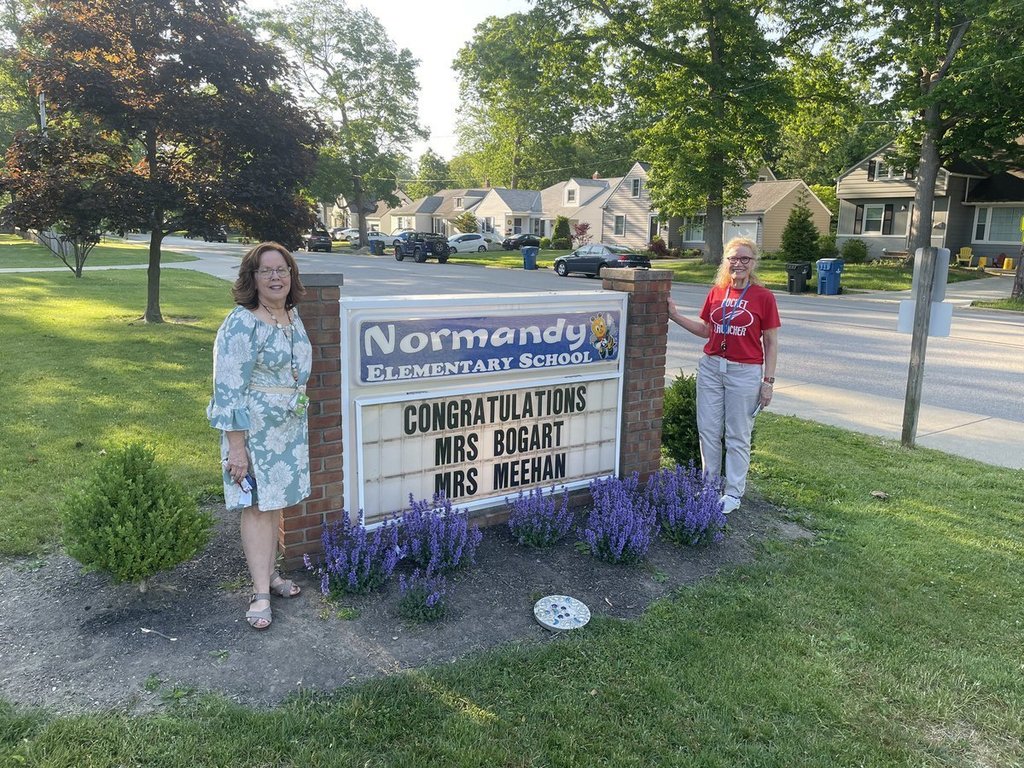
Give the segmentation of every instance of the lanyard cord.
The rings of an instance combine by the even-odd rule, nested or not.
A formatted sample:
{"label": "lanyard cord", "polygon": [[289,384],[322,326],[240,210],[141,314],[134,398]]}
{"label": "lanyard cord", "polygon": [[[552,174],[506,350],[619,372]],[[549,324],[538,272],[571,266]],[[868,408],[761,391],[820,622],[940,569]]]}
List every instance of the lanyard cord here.
{"label": "lanyard cord", "polygon": [[740,307],[745,295],[751,284],[749,280],[743,290],[728,314],[726,314],[726,302],[729,298],[731,290],[731,286],[727,286],[726,292],[723,298],[721,306],[722,320],[722,334],[721,351],[725,353],[729,330],[733,319],[740,311]]}

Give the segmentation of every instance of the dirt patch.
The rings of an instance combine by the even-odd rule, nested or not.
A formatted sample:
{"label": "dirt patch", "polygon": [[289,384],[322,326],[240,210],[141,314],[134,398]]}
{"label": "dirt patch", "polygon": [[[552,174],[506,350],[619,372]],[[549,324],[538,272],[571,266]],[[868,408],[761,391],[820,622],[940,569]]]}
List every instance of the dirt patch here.
{"label": "dirt patch", "polygon": [[688,549],[657,541],[644,564],[634,567],[608,565],[577,551],[570,541],[545,552],[517,547],[504,526],[486,529],[475,567],[453,578],[452,612],[443,622],[431,625],[410,624],[397,615],[397,583],[384,593],[344,600],[345,614],[319,597],[318,584],[304,574],[290,574],[305,590],[294,600],[274,599],[274,626],[262,633],[251,630],[243,619],[248,590],[235,517],[219,509],[214,539],[199,558],[155,579],[145,595],[130,585],[111,585],[103,574],[82,574],[77,563],[61,553],[0,563],[0,581],[13,587],[0,592],[0,696],[16,704],[43,707],[63,713],[105,709],[145,712],[160,707],[168,694],[192,690],[211,691],[250,706],[274,705],[300,689],[327,691],[349,683],[412,668],[448,662],[474,652],[510,643],[545,643],[555,637],[533,620],[532,603],[546,594],[569,594],[585,602],[596,616],[634,618],[656,599],[719,571],[752,560],[757,542],[767,539],[793,540],[811,535],[766,504],[751,499],[732,519],[726,540],[708,548]]}

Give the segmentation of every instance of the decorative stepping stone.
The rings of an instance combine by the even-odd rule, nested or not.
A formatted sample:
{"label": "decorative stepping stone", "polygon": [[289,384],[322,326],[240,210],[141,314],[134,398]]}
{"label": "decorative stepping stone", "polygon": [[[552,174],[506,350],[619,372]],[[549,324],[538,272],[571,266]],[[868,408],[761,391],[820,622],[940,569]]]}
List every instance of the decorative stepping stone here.
{"label": "decorative stepping stone", "polygon": [[564,631],[582,627],[588,623],[591,617],[591,612],[586,605],[573,597],[562,595],[549,595],[538,600],[534,607],[534,614],[537,621],[545,628],[554,631]]}

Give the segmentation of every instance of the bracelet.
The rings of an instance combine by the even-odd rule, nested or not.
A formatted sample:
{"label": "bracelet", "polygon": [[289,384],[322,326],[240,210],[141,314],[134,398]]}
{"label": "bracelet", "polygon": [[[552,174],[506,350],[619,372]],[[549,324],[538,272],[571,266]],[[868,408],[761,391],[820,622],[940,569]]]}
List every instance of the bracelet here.
{"label": "bracelet", "polygon": [[766,383],[772,385],[775,383],[775,377],[764,377],[763,379],[763,383]]}
{"label": "bracelet", "polygon": [[764,381],[763,381],[761,386],[768,386],[772,388],[773,388],[773,386],[772,382]]}

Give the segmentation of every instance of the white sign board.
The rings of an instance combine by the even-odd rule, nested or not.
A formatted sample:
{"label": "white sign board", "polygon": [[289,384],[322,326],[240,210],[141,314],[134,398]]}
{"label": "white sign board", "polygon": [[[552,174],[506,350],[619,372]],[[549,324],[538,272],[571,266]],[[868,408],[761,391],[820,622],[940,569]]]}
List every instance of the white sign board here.
{"label": "white sign board", "polygon": [[345,498],[347,512],[361,511],[364,522],[375,523],[408,508],[410,497],[427,500],[442,492],[459,507],[473,509],[498,505],[523,489],[584,486],[592,480],[618,471],[626,295],[618,292],[571,293],[341,299],[342,387]]}
{"label": "white sign board", "polygon": [[[936,337],[946,337],[950,335],[953,305],[942,302],[932,302],[930,311],[928,335]],[[914,318],[916,305],[916,300],[901,300],[899,306],[897,332],[908,334],[913,333]]]}

